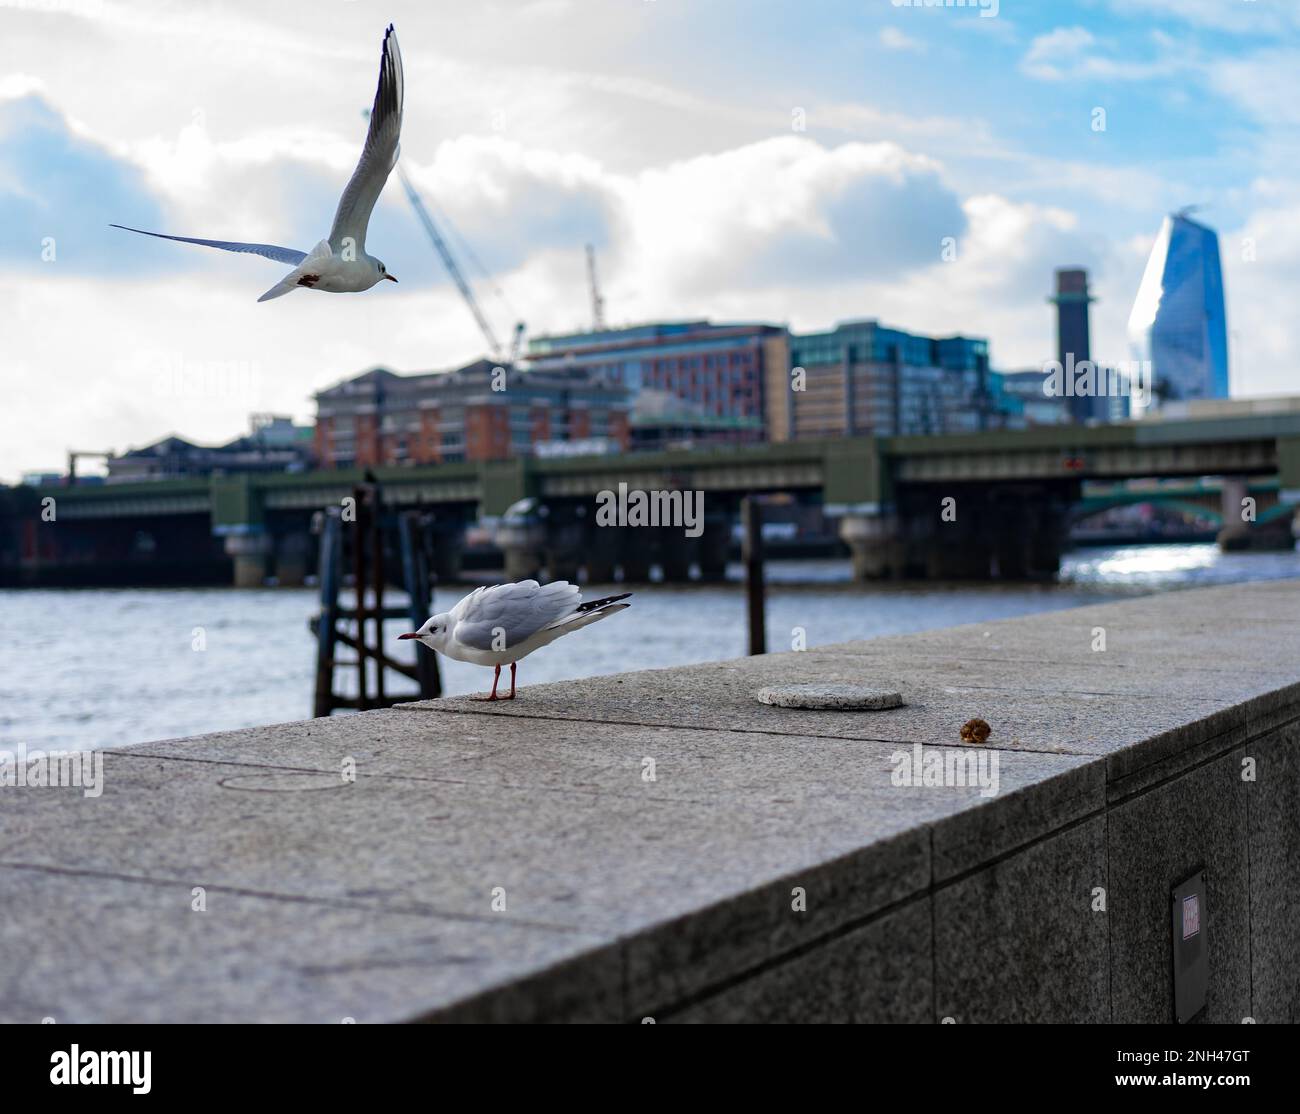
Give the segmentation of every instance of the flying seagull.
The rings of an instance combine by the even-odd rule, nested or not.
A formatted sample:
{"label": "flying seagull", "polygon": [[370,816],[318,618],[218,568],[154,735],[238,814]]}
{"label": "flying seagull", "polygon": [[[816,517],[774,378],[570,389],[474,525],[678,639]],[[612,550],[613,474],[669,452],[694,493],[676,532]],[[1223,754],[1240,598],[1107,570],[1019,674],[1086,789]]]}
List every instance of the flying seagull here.
{"label": "flying seagull", "polygon": [[403,69],[397,38],[390,23],[383,41],[378,84],[361,158],[341,198],[328,239],[322,240],[309,252],[267,244],[234,242],[167,235],[114,224],[110,226],[151,236],[241,253],[257,254],[295,268],[259,298],[259,302],[277,298],[299,287],[330,292],[363,292],[383,280],[398,281],[387,270],[383,262],[365,252],[365,237],[371,212],[398,157],[403,103]]}
{"label": "flying seagull", "polygon": [[[561,580],[541,586],[535,579],[478,588],[460,600],[450,611],[434,615],[416,632],[400,634],[399,639],[417,639],[426,646],[456,660],[495,668],[492,690],[485,700],[514,699],[516,664],[522,658],[562,636],[631,606],[622,602],[631,592],[582,603],[579,587]],[[511,667],[510,695],[498,697],[497,689],[503,664]]]}

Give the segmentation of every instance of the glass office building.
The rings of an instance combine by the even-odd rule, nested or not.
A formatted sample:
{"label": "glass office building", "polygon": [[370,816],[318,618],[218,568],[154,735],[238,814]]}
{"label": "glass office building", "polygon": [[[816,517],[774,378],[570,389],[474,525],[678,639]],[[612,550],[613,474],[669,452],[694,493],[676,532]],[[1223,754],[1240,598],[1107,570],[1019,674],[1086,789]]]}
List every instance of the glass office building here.
{"label": "glass office building", "polygon": [[1224,292],[1217,233],[1181,212],[1165,218],[1146,268],[1129,321],[1129,337],[1137,360],[1150,360],[1154,401],[1227,398],[1229,393],[1227,338]]}
{"label": "glass office building", "polygon": [[768,435],[771,440],[971,432],[987,427],[991,406],[988,390],[988,344],[985,339],[959,336],[936,338],[884,327],[874,320],[845,322],[826,332],[790,335],[790,367],[803,370],[803,382],[791,390],[769,394]]}

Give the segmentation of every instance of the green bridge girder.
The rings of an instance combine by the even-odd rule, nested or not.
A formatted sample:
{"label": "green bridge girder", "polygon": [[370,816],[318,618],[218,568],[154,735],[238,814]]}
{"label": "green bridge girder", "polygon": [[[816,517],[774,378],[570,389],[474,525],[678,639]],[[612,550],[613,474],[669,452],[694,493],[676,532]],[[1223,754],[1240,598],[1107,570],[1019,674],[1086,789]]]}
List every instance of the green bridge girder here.
{"label": "green bridge girder", "polygon": [[[1125,487],[1101,492],[1087,492],[1071,509],[1071,520],[1077,522],[1115,508],[1147,504],[1163,506],[1200,516],[1216,524],[1222,525],[1222,487],[1199,483],[1168,485],[1155,488],[1140,487],[1136,488]],[[1246,492],[1257,497],[1276,494],[1281,486],[1276,477],[1249,482]],[[1265,522],[1290,513],[1292,508],[1280,503],[1262,512],[1256,521]]]}
{"label": "green bridge girder", "polygon": [[[837,513],[876,514],[891,503],[896,485],[1030,482],[1219,475],[1277,475],[1282,502],[1300,502],[1300,413],[1178,422],[1135,422],[1096,427],[1045,427],[1028,430],[897,438],[853,438],[578,458],[527,458],[498,462],[373,469],[391,503],[459,505],[486,516],[499,515],[520,498],[587,498],[626,482],[631,489],[675,487],[729,495],[768,491],[816,492]],[[37,489],[57,499],[60,519],[209,513],[215,533],[258,532],[268,512],[287,509],[314,509],[341,502],[364,478],[362,469],[242,475],[203,479]]]}

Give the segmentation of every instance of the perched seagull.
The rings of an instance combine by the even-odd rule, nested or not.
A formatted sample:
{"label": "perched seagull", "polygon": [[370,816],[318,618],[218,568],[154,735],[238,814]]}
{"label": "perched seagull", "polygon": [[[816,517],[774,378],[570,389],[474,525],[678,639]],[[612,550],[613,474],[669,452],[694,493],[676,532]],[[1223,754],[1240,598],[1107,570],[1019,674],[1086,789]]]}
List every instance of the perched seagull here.
{"label": "perched seagull", "polygon": [[[514,699],[517,661],[568,633],[630,607],[622,602],[631,592],[583,603],[577,586],[561,580],[541,586],[535,579],[475,589],[449,611],[432,616],[418,631],[399,635],[399,639],[417,639],[426,646],[456,660],[495,668],[492,690],[485,700]],[[509,663],[511,668],[511,688],[509,696],[498,697],[497,691],[502,665]]]}
{"label": "perched seagull", "polygon": [[277,298],[300,287],[331,292],[355,292],[367,290],[382,280],[396,281],[381,261],[365,252],[365,238],[371,212],[398,157],[403,104],[403,71],[400,51],[394,29],[390,23],[383,41],[378,86],[369,122],[369,128],[361,158],[341,198],[328,239],[320,241],[309,253],[273,245],[212,240],[168,235],[114,224],[110,226],[152,236],[236,252],[260,255],[295,268],[259,298],[259,302]]}

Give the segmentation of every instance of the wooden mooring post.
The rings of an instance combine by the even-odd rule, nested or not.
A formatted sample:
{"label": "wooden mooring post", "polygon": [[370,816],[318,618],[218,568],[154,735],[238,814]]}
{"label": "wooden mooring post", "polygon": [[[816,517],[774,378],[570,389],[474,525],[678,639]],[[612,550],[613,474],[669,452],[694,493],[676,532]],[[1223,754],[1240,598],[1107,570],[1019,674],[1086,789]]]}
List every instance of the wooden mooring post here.
{"label": "wooden mooring post", "polygon": [[[409,700],[436,698],[442,694],[436,656],[415,645],[415,664],[399,662],[385,654],[383,640],[384,621],[399,620],[416,630],[430,614],[432,590],[430,536],[419,511],[386,512],[377,483],[355,488],[350,509],[331,508],[324,513],[320,531],[319,579],[321,612],[310,620],[310,628],[317,641],[313,716],[327,716],[338,708],[362,710],[387,707]],[[386,607],[384,597],[389,567],[385,560],[387,540],[400,562],[400,583],[409,598],[406,607]],[[336,669],[343,666],[356,666],[356,694],[345,695],[335,691]],[[386,671],[391,670],[416,682],[418,691],[392,695],[386,688]],[[348,608],[339,603],[345,569],[350,562],[355,604]],[[356,657],[347,660],[337,657],[339,645],[349,648]]]}

